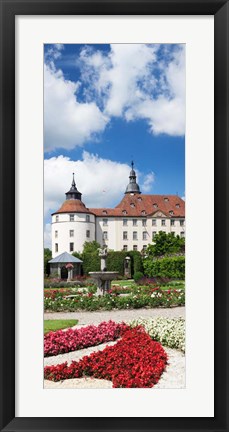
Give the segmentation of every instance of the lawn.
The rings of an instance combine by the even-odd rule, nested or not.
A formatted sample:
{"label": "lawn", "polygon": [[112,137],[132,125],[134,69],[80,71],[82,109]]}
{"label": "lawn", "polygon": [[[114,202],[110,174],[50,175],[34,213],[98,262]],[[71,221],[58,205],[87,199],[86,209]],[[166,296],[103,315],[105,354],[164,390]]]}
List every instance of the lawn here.
{"label": "lawn", "polygon": [[44,320],[44,334],[45,334],[51,331],[55,331],[57,330],[69,328],[75,326],[78,322],[78,320],[73,320]]}

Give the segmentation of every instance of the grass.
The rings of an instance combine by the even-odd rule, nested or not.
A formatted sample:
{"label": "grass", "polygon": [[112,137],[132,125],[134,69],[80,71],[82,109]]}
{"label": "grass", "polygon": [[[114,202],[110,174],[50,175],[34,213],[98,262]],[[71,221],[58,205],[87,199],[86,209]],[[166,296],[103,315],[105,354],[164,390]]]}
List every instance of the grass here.
{"label": "grass", "polygon": [[65,329],[73,326],[77,324],[79,320],[75,320],[71,319],[73,320],[44,320],[44,334],[45,334],[51,331],[57,331],[55,330]]}
{"label": "grass", "polygon": [[133,279],[129,279],[127,280],[116,280],[112,281],[111,285],[116,284],[120,285],[121,286],[129,286],[135,284],[134,280]]}

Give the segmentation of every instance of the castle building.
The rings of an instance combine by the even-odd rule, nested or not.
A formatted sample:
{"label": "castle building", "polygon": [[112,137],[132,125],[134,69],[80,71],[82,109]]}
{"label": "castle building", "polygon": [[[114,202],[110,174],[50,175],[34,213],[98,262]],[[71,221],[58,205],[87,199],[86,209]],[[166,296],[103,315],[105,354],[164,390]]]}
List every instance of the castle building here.
{"label": "castle building", "polygon": [[136,174],[132,163],[132,167],[129,177],[129,183],[126,188],[124,196],[119,204],[114,208],[87,208],[81,199],[82,195],[77,189],[74,176],[70,190],[66,194],[66,199],[60,208],[52,214],[52,254],[53,258],[64,252],[72,253],[73,251],[82,252],[84,243],[95,240],[102,245],[106,244],[107,248],[117,251],[126,250],[124,251],[133,250],[142,251],[147,248],[147,245],[153,242],[154,236],[161,231],[168,233],[172,232],[174,235],[185,236],[185,203],[181,198],[176,195],[160,195],[142,194],[136,180]]}

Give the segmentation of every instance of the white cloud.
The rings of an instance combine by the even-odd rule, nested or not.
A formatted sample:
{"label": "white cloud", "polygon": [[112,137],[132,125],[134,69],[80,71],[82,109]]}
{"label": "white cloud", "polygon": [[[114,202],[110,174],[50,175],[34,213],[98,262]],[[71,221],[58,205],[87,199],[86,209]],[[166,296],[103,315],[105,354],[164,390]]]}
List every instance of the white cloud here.
{"label": "white cloud", "polygon": [[100,110],[94,102],[88,103],[79,103],[77,100],[77,93],[80,83],[71,82],[65,79],[61,70],[57,70],[51,65],[45,65],[44,70],[44,109],[45,151],[51,151],[58,148],[72,149],[77,146],[81,146],[96,133],[102,132],[106,125],[108,119]]}
{"label": "white cloud", "polygon": [[184,135],[185,131],[185,47],[181,45],[172,50],[170,45],[164,46],[164,54],[160,60],[158,53],[161,45],[125,44],[114,44],[106,57],[97,51],[93,53],[92,49],[84,49],[81,54],[83,77],[91,89],[91,93],[95,98],[95,89],[100,101],[102,95],[104,111],[109,117],[116,116],[122,116],[128,121],[133,121],[137,119],[145,119],[149,125],[149,131],[154,134]]}
{"label": "white cloud", "polygon": [[75,176],[77,188],[82,194],[82,200],[87,207],[104,207],[118,204],[125,190],[128,180],[130,169],[128,165],[100,158],[97,156],[84,151],[83,156],[83,160],[79,160],[75,161],[71,160],[67,157],[61,156],[51,158],[44,161],[44,182],[45,186],[44,201],[44,207],[45,217],[49,217],[50,213],[58,209],[65,199],[65,194],[70,188],[72,177],[72,172],[75,172]]}
{"label": "white cloud", "polygon": [[[75,172],[75,177],[77,189],[82,193],[82,200],[88,208],[112,207],[118,204],[122,198],[129,180],[130,169],[129,165],[100,158],[96,155],[83,151],[83,160],[74,161],[67,157],[61,156],[49,158],[44,161],[44,211],[46,220],[51,213],[57,210],[65,200],[65,194],[70,188],[72,180],[72,173]],[[154,180],[154,173],[145,174],[137,172],[137,180],[142,178],[142,189],[145,193],[150,189]]]}
{"label": "white cloud", "polygon": [[143,183],[141,188],[143,193],[144,191],[145,193],[150,192],[155,179],[155,176],[153,172],[152,172],[148,174],[144,177]]}

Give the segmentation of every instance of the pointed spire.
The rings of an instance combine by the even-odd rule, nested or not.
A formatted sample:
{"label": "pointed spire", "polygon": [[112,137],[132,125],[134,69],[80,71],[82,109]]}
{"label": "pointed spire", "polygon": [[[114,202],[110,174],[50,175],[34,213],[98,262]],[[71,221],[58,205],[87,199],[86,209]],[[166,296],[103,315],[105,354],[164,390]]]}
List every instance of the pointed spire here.
{"label": "pointed spire", "polygon": [[132,168],[130,172],[129,179],[129,184],[128,184],[126,189],[125,194],[130,193],[141,193],[139,186],[136,181],[136,174],[134,168],[134,163],[135,162],[131,161],[131,168]]}
{"label": "pointed spire", "polygon": [[75,180],[74,177],[75,173],[71,173],[73,174],[72,187],[76,188]]}
{"label": "pointed spire", "polygon": [[78,190],[76,186],[75,179],[74,177],[75,173],[73,173],[73,177],[71,186],[70,190],[66,193],[66,199],[77,199],[81,200],[81,197],[82,195]]}

